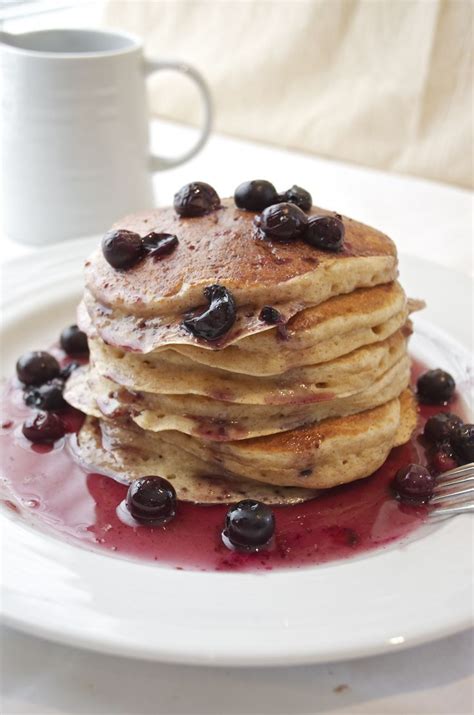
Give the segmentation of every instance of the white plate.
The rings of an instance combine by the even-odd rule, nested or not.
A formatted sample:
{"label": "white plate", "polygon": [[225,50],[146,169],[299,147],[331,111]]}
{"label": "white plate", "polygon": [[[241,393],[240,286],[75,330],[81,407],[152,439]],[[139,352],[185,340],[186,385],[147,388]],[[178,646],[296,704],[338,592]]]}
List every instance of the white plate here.
{"label": "white plate", "polygon": [[[173,662],[225,665],[269,665],[330,661],[384,652],[438,638],[469,627],[472,613],[472,520],[465,516],[422,529],[409,541],[353,560],[298,570],[253,574],[187,572],[110,557],[69,544],[29,528],[9,513],[2,516],[3,554],[3,614],[9,625],[53,640],[106,652]],[[3,375],[11,375],[16,357],[25,349],[46,346],[72,318],[81,289],[81,262],[92,242],[77,241],[10,264],[4,272],[3,346],[4,352]],[[402,259],[402,279],[411,295],[428,299],[430,307],[426,314],[465,343],[471,339],[464,312],[452,308],[470,304],[470,282],[467,278],[414,258]],[[468,378],[469,354],[461,344],[423,318],[416,318],[417,334],[412,344],[415,355],[450,370],[461,382]]]}

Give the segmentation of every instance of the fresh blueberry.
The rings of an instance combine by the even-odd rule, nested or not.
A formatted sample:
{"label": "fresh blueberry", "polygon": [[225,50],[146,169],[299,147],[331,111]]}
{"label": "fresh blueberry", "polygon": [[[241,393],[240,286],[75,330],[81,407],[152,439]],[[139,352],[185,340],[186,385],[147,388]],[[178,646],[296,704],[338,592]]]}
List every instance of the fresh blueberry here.
{"label": "fresh blueberry", "polygon": [[69,378],[74,371],[80,367],[80,364],[77,362],[70,362],[62,368],[60,373],[60,377],[65,381]]}
{"label": "fresh blueberry", "polygon": [[426,467],[416,464],[410,464],[399,469],[395,477],[394,486],[396,492],[402,500],[415,501],[420,501],[429,499],[432,495],[435,483],[434,476],[430,473]]}
{"label": "fresh blueberry", "polygon": [[463,424],[463,421],[457,415],[446,412],[441,412],[428,419],[425,425],[423,433],[427,440],[433,443],[438,443],[445,440],[449,440],[457,428]]}
{"label": "fresh blueberry", "polygon": [[27,405],[42,410],[50,411],[65,408],[67,405],[63,397],[64,381],[60,378],[56,378],[39,386],[31,386],[24,391],[24,400]]}
{"label": "fresh blueberry", "polygon": [[53,412],[40,411],[27,418],[23,424],[22,431],[24,436],[30,441],[34,443],[47,443],[54,442],[64,436],[66,430],[64,425],[59,416]]}
{"label": "fresh blueberry", "polygon": [[313,216],[308,219],[307,227],[303,237],[306,242],[313,246],[322,250],[333,251],[339,251],[344,243],[345,228],[342,220],[334,216]]}
{"label": "fresh blueberry", "polygon": [[79,329],[77,325],[72,325],[65,328],[60,335],[60,344],[62,349],[69,355],[87,355],[89,351],[87,336],[84,332]]}
{"label": "fresh blueberry", "polygon": [[259,212],[272,205],[280,201],[278,194],[273,184],[264,180],[252,180],[240,184],[235,191],[234,196],[234,200],[237,207],[243,209],[250,211]]}
{"label": "fresh blueberry", "polygon": [[151,256],[155,261],[160,260],[165,256],[171,254],[176,248],[179,242],[177,236],[173,234],[155,232],[153,231],[148,234],[142,239],[144,248],[149,256]]}
{"label": "fresh blueberry", "polygon": [[118,270],[128,270],[137,264],[144,257],[144,251],[141,237],[135,232],[123,229],[118,230],[112,230],[106,233],[102,240],[102,251],[105,259],[112,267]]}
{"label": "fresh blueberry", "polygon": [[256,224],[266,237],[275,240],[286,241],[298,238],[303,234],[306,228],[308,219],[306,215],[299,207],[294,204],[286,202],[272,205],[265,209],[258,218]]}
{"label": "fresh blueberry", "polygon": [[176,515],[176,493],[171,483],[162,477],[154,476],[147,476],[132,481],[128,490],[126,501],[127,507],[132,517],[136,520],[141,523],[152,525],[159,525],[164,524],[171,520]]}
{"label": "fresh blueberry", "polygon": [[259,317],[262,321],[270,325],[275,325],[281,322],[282,317],[279,311],[275,308],[271,306],[264,306],[260,312]]}
{"label": "fresh blueberry", "polygon": [[453,443],[456,451],[465,463],[474,462],[474,424],[465,424],[458,427],[453,436]]}
{"label": "fresh blueberry", "polygon": [[417,383],[417,391],[418,397],[421,402],[435,404],[440,404],[448,402],[454,394],[455,388],[455,382],[452,376],[448,373],[440,369],[435,369],[428,371],[419,377]]}
{"label": "fresh blueberry", "polygon": [[212,285],[204,289],[204,296],[208,300],[209,304],[208,308],[200,314],[190,317],[186,317],[183,321],[183,326],[196,337],[211,341],[216,340],[226,333],[233,325],[236,319],[236,306],[235,301],[232,295],[224,286],[218,285]]}
{"label": "fresh blueberry", "polygon": [[20,381],[26,385],[40,385],[59,376],[60,372],[60,366],[57,360],[50,353],[43,351],[33,351],[24,354],[17,360],[16,369],[17,375]]}
{"label": "fresh blueberry", "polygon": [[275,518],[273,512],[269,506],[256,500],[246,499],[232,506],[227,512],[223,534],[224,543],[229,542],[230,546],[239,550],[254,551],[269,544],[275,532]]}
{"label": "fresh blueberry", "polygon": [[310,193],[304,189],[294,184],[290,189],[285,192],[284,193],[281,198],[282,201],[292,203],[300,207],[304,211],[306,212],[310,210],[312,206],[312,197]]}
{"label": "fresh blueberry", "polygon": [[216,191],[209,184],[202,182],[192,182],[182,187],[174,196],[174,207],[177,214],[183,217],[196,217],[205,215],[219,208],[221,205],[220,199]]}

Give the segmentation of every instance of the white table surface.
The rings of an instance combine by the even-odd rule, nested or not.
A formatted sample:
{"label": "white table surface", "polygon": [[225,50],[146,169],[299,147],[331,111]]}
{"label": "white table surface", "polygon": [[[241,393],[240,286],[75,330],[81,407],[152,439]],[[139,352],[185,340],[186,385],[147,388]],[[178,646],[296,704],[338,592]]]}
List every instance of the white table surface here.
{"label": "white table surface", "polygon": [[[141,662],[85,652],[53,644],[3,628],[2,643],[1,714],[21,713],[31,715],[115,714],[246,715],[312,715],[316,713],[414,715],[418,713],[456,715],[473,713],[474,698],[474,653],[473,632],[468,632],[411,650],[344,663],[293,668],[237,669],[199,668]],[[236,185],[247,178],[269,178],[281,190],[297,183],[311,191],[314,202],[379,227],[396,240],[400,252],[422,257],[466,274],[472,274],[472,193],[414,178],[397,176],[215,135],[203,152],[187,165],[158,175],[155,180],[158,204],[169,203],[175,191],[183,184],[196,179],[210,182],[222,196],[231,195]],[[191,139],[192,130],[160,121],[153,126],[153,144],[163,152],[174,153],[175,147]],[[1,238],[0,259],[2,263],[37,250]]]}

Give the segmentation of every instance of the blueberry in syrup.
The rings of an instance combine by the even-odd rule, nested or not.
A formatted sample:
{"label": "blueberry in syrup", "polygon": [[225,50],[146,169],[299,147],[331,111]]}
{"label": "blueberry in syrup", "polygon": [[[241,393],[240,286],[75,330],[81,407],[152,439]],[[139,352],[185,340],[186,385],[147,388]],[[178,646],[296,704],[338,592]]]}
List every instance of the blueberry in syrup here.
{"label": "blueberry in syrup", "polygon": [[155,261],[160,259],[167,255],[171,254],[176,248],[179,242],[177,236],[173,234],[155,232],[153,231],[146,235],[142,240],[144,248],[148,255],[152,257]]}
{"label": "blueberry in syrup", "polygon": [[244,210],[259,212],[272,205],[280,201],[279,196],[273,184],[264,180],[252,180],[240,184],[235,191],[234,196],[234,200],[237,207]]}
{"label": "blueberry in syrup", "polygon": [[417,394],[420,401],[429,404],[440,404],[448,402],[454,394],[455,388],[455,382],[452,376],[442,369],[434,369],[428,371],[419,377],[417,383]]}
{"label": "blueberry in syrup", "polygon": [[257,225],[266,237],[275,240],[286,241],[298,238],[303,234],[306,228],[308,220],[306,215],[299,207],[294,204],[286,202],[272,205],[265,209],[258,218]]}
{"label": "blueberry in syrup", "polygon": [[259,319],[266,323],[270,325],[275,325],[281,322],[282,317],[279,311],[275,308],[271,306],[264,306],[260,312]]}
{"label": "blueberry in syrup", "polygon": [[89,348],[86,334],[79,329],[77,325],[70,325],[61,332],[60,339],[61,348],[70,356],[89,355]]}
{"label": "blueberry in syrup", "polygon": [[54,378],[54,379],[39,386],[32,386],[26,389],[24,393],[24,400],[27,405],[42,410],[50,411],[65,408],[67,405],[63,397],[64,381],[60,378]]}
{"label": "blueberry in syrup", "polygon": [[421,465],[415,464],[410,464],[398,470],[393,485],[396,492],[402,501],[425,501],[431,498],[435,484],[435,479],[428,469]]}
{"label": "blueberry in syrup", "polygon": [[212,186],[204,182],[192,182],[182,187],[174,196],[174,207],[177,214],[183,217],[196,217],[205,215],[221,207],[220,198]]}
{"label": "blueberry in syrup", "polygon": [[40,411],[27,418],[23,424],[22,429],[23,435],[30,441],[34,443],[51,443],[63,437],[66,431],[63,423],[59,416],[53,412]]}
{"label": "blueberry in syrup", "polygon": [[217,284],[209,286],[204,289],[204,295],[209,303],[208,307],[202,314],[191,317],[186,317],[183,321],[183,326],[196,337],[211,341],[216,340],[226,333],[233,325],[236,319],[236,306],[235,301],[231,293],[223,286]]}
{"label": "blueberry in syrup", "polygon": [[19,358],[16,364],[16,370],[19,380],[26,385],[40,385],[59,376],[60,372],[60,366],[57,360],[50,353],[43,351],[33,351],[24,354]]}
{"label": "blueberry in syrup", "polygon": [[304,211],[306,212],[310,210],[312,205],[312,197],[310,193],[304,189],[294,184],[290,189],[285,192],[281,197],[281,201],[292,203],[300,207]]}
{"label": "blueberry in syrup", "polygon": [[345,231],[344,225],[341,219],[334,216],[313,216],[308,219],[308,224],[305,233],[303,237],[306,242],[315,247],[323,250],[332,251],[338,251],[343,247]]}
{"label": "blueberry in syrup", "polygon": [[164,524],[171,520],[176,515],[176,493],[174,488],[170,482],[162,477],[154,476],[147,476],[135,480],[131,483],[127,493],[126,504],[131,516],[137,521],[144,524],[159,525]]}
{"label": "blueberry in syrup", "polygon": [[80,367],[80,364],[77,362],[70,362],[62,368],[61,367],[60,376],[65,382],[69,378],[74,371]]}
{"label": "blueberry in syrup", "polygon": [[226,515],[225,527],[222,533],[223,541],[238,550],[255,551],[269,544],[275,532],[275,518],[272,509],[264,503],[250,499],[245,499],[230,507]]}
{"label": "blueberry in syrup", "polygon": [[144,257],[144,251],[141,237],[135,232],[123,229],[111,230],[105,234],[102,240],[102,251],[105,259],[112,267],[118,270],[128,270],[137,264]]}
{"label": "blueberry in syrup", "polygon": [[423,434],[427,440],[435,444],[447,440],[451,439],[454,433],[463,423],[462,419],[456,415],[448,412],[441,412],[429,418],[425,425]]}
{"label": "blueberry in syrup", "polygon": [[438,474],[446,472],[459,466],[459,462],[453,446],[449,440],[446,440],[437,444],[435,449],[429,454],[429,461],[432,472]]}
{"label": "blueberry in syrup", "polygon": [[474,424],[463,424],[457,428],[453,436],[453,443],[457,453],[465,463],[474,462]]}

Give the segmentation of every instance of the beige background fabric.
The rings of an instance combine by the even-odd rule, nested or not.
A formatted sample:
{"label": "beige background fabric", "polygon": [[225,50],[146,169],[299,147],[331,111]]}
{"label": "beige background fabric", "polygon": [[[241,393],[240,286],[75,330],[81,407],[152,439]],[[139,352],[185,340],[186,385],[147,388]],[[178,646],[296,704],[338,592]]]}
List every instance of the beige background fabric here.
{"label": "beige background fabric", "polygon": [[[398,172],[414,174],[467,187],[473,183],[472,132],[472,34],[473,4],[465,0],[110,0],[106,12],[106,23],[141,34],[149,56],[181,59],[194,63],[206,76],[213,92],[216,110],[216,129],[225,133],[294,148],[324,156]],[[197,98],[186,81],[166,73],[150,80],[152,110],[155,114],[192,123],[199,121]]]}

